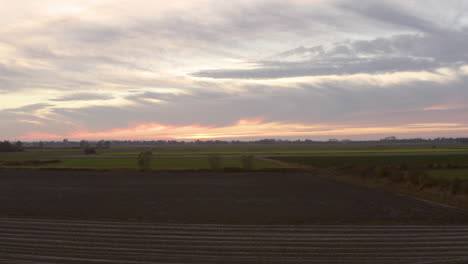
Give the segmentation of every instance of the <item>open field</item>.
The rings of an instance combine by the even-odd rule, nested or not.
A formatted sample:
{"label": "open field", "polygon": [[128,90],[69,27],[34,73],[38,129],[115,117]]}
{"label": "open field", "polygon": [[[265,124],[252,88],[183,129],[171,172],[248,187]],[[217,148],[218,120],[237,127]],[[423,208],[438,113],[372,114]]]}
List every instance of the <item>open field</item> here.
{"label": "open field", "polygon": [[[223,157],[224,167],[241,167],[240,157],[247,154],[262,157],[271,157],[285,162],[298,163],[323,168],[327,167],[363,164],[384,165],[393,165],[424,166],[431,164],[468,164],[468,151],[460,146],[448,148],[420,148],[424,146],[391,145],[375,147],[371,145],[365,147],[358,145],[349,146],[341,143],[341,149],[337,146],[279,145],[232,145],[224,146],[220,145],[208,146],[163,146],[153,148],[154,162],[153,169],[204,169],[209,168],[207,156],[215,154]],[[136,158],[140,151],[148,148],[129,148],[98,149],[98,155],[84,155],[82,149],[30,149],[23,152],[7,153],[0,153],[0,165],[5,162],[60,159],[61,163],[40,166],[44,167],[87,168],[136,168],[137,159]],[[254,164],[254,168],[276,168],[277,164],[256,159]]]}
{"label": "open field", "polygon": [[468,145],[459,143],[441,144],[434,145],[430,144],[422,144],[414,143],[406,144],[402,143],[398,144],[386,143],[369,144],[349,143],[339,143],[335,144],[331,143],[321,144],[283,144],[279,143],[271,144],[257,144],[252,143],[248,144],[227,144],[179,145],[129,146],[125,147],[119,146],[115,146],[103,152],[137,152],[143,149],[150,149],[156,152],[160,152],[195,153],[199,152],[218,153],[229,152],[242,153],[263,152],[272,153],[284,151],[291,151],[295,153],[314,151],[373,151],[375,152],[397,150],[407,150],[409,151],[418,149],[427,150],[433,150],[437,151],[438,149],[447,150],[468,150]]}
{"label": "open field", "polygon": [[457,178],[458,179],[464,180],[468,180],[468,170],[466,169],[451,169],[449,170],[431,170],[427,172],[429,172],[429,176],[436,178],[451,179]]}
{"label": "open field", "polygon": [[50,263],[54,264],[113,263],[143,264],[156,263],[330,263],[412,264],[416,263],[461,264],[468,260],[468,212],[456,209],[315,176],[305,173],[275,173],[159,172],[114,172],[0,171],[0,263]]}
{"label": "open field", "polygon": [[297,163],[321,168],[336,167],[363,165],[369,166],[402,165],[417,167],[426,167],[432,164],[453,164],[468,165],[468,154],[456,154],[450,155],[446,154],[408,155],[410,154],[388,155],[371,155],[344,155],[322,156],[299,156],[277,157],[273,157],[273,159],[292,163]]}
{"label": "open field", "polygon": [[21,152],[0,152],[0,160],[9,160],[7,161],[17,160],[21,161],[23,160],[44,159],[48,159],[66,156],[69,155],[79,155],[83,154],[83,150],[79,149],[28,149]]}
{"label": "open field", "polygon": [[[142,150],[151,150],[155,156],[183,156],[206,155],[271,155],[275,154],[286,155],[302,155],[307,154],[322,155],[336,155],[340,154],[359,155],[370,155],[374,153],[391,154],[432,154],[439,153],[443,154],[456,153],[468,153],[468,148],[466,144],[448,144],[438,145],[435,149],[433,145],[421,144],[379,144],[377,145],[369,144],[285,144],[231,144],[227,145],[174,145],[130,147],[113,147],[109,149],[96,149],[99,156],[137,156]],[[51,148],[49,149],[28,149],[24,152],[8,153],[0,153],[0,160],[20,160],[41,159],[60,158],[74,156],[83,156],[83,150],[78,148],[68,149]]]}
{"label": "open field", "polygon": [[286,225],[264,226],[237,225],[140,223],[97,221],[74,221],[0,218],[0,263],[10,264],[15,263],[81,264],[94,263],[112,264],[117,263],[139,264],[160,263],[178,263],[207,264],[224,263],[228,264],[263,263],[289,263],[300,264],[304,263],[331,264],[341,263],[352,264],[462,264],[468,262],[468,226],[297,226]]}
{"label": "open field", "polygon": [[[71,168],[103,168],[107,169],[118,168],[124,168],[137,169],[138,167],[136,158],[64,158],[61,163],[47,165],[46,167]],[[157,157],[152,158],[152,169],[209,169],[210,167],[207,157],[175,157],[171,158]],[[241,157],[222,157],[221,162],[223,167],[238,168],[242,167]],[[254,159],[253,165],[253,169],[274,168],[279,167],[279,165],[270,162]]]}
{"label": "open field", "polygon": [[304,173],[280,172],[235,173],[197,172],[172,173],[166,172],[90,172],[70,171],[65,173],[58,171],[0,171],[0,192],[2,196],[0,207],[0,216],[46,218],[124,220],[182,223],[265,224],[275,224],[362,223],[438,223],[443,224],[468,223],[468,216],[460,210],[451,209],[379,191],[338,182]]}
{"label": "open field", "polygon": [[[285,149],[273,150],[262,150],[258,151],[250,150],[236,151],[232,150],[228,150],[190,151],[153,151],[153,155],[175,156],[196,155],[259,155],[282,154],[295,154],[299,155],[304,154],[355,154],[390,153],[400,154],[409,153],[460,153],[464,152],[468,153],[468,149],[403,149],[385,149],[377,150],[379,149],[343,150],[289,150]],[[106,152],[100,154],[107,156],[136,156],[141,152],[137,151]]]}

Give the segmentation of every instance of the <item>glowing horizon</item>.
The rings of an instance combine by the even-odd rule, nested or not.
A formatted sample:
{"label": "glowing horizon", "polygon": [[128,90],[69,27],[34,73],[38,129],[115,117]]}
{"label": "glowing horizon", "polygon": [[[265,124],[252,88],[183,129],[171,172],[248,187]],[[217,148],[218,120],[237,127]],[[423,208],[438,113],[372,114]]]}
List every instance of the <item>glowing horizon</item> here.
{"label": "glowing horizon", "polygon": [[404,136],[425,132],[464,133],[468,132],[468,124],[445,123],[425,124],[409,124],[402,126],[372,127],[358,127],[347,125],[319,125],[292,123],[274,122],[264,122],[259,119],[252,119],[250,120],[240,120],[231,125],[225,126],[209,126],[209,127],[197,125],[175,126],[152,123],[144,124],[114,130],[92,132],[84,131],[61,135],[55,134],[46,134],[38,132],[31,132],[26,135],[16,137],[20,140],[30,141],[51,140],[55,141],[64,139],[75,140],[190,140],[243,139],[280,138],[285,137],[308,138],[319,137],[323,139],[327,137],[336,137],[342,139],[346,139],[351,136],[374,135],[372,139],[379,139],[385,136]]}

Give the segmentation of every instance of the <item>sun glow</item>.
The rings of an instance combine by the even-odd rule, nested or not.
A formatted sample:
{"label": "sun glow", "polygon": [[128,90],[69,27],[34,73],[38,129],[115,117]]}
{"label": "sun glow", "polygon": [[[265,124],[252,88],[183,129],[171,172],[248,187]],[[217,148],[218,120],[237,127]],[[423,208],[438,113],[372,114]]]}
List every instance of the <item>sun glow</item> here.
{"label": "sun glow", "polygon": [[172,140],[221,139],[282,137],[286,136],[299,138],[310,137],[339,137],[371,135],[402,135],[414,133],[430,133],[439,132],[466,133],[468,130],[468,124],[446,123],[420,124],[410,124],[398,126],[357,126],[330,124],[309,124],[278,122],[263,122],[257,119],[246,119],[227,126],[202,126],[198,125],[176,126],[154,123],[149,123],[105,131],[79,131],[61,135],[38,132],[31,132],[19,138],[25,140],[57,139],[66,138],[77,140],[83,139],[94,140],[106,139],[145,140],[152,140],[159,139]]}

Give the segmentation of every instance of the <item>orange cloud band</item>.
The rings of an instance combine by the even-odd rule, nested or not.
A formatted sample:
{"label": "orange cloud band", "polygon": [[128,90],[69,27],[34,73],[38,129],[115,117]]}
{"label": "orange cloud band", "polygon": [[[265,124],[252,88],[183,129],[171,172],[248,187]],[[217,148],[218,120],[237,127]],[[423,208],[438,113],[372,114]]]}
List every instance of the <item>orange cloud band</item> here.
{"label": "orange cloud band", "polygon": [[468,124],[446,123],[410,124],[399,126],[368,127],[344,125],[308,124],[280,122],[263,122],[257,119],[252,119],[248,120],[240,120],[234,124],[227,126],[202,126],[198,125],[178,126],[165,125],[156,123],[152,123],[142,124],[130,127],[105,131],[91,132],[87,131],[75,132],[63,135],[32,132],[20,137],[21,140],[59,140],[65,138],[76,140],[84,139],[91,140],[107,139],[138,140],[155,140],[160,139],[167,140],[171,139],[184,140],[207,139],[263,138],[270,137],[278,138],[283,137],[295,137],[299,138],[304,137],[323,136],[360,136],[381,134],[384,135],[417,134],[423,136],[424,134],[445,133],[459,134],[468,131]]}

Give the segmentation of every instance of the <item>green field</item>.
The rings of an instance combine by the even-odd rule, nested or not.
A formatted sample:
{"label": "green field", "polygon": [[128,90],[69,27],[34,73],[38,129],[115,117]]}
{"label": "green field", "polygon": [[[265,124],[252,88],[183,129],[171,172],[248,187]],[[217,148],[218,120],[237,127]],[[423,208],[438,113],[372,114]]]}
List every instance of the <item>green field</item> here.
{"label": "green field", "polygon": [[[286,154],[292,156],[272,157],[280,161],[303,164],[321,168],[360,165],[392,165],[425,166],[429,164],[447,164],[468,165],[468,150],[465,145],[441,145],[436,147],[416,144],[348,144],[325,145],[315,144],[263,144],[230,144],[228,145],[177,145],[130,147],[122,147],[106,149],[97,149],[97,155],[88,156],[84,155],[83,150],[78,148],[72,149],[28,149],[22,152],[6,153],[0,153],[0,163],[11,161],[47,160],[58,159],[64,161],[59,164],[52,164],[46,165],[52,167],[89,168],[137,168],[137,155],[144,150],[152,150],[154,158],[154,168],[191,168],[202,169],[209,168],[208,159],[204,157],[187,157],[191,155],[263,155]],[[223,157],[224,167],[241,167],[240,157]],[[255,168],[277,167],[278,165],[255,159]],[[157,157],[159,156],[182,156],[180,157]]]}
{"label": "green field", "polygon": [[448,169],[446,170],[432,170],[428,171],[429,175],[430,176],[434,178],[454,179],[456,178],[464,180],[468,180],[468,169]]}
{"label": "green field", "polygon": [[324,168],[348,166],[363,165],[370,166],[379,165],[377,166],[394,165],[419,166],[427,166],[431,164],[449,164],[468,165],[468,154],[426,154],[416,155],[402,154],[400,155],[369,155],[325,156],[280,157],[273,157],[272,159],[290,163],[294,163],[316,167],[320,168]]}
{"label": "green field", "polygon": [[[446,144],[437,146],[425,144],[296,144],[217,144],[212,145],[174,145],[113,147],[109,149],[97,149],[97,154],[103,156],[137,156],[140,152],[149,150],[153,152],[153,155],[169,156],[204,155],[271,155],[275,154],[300,155],[304,154],[327,155],[349,154],[350,155],[369,155],[373,153],[403,154],[407,153],[412,154],[424,153],[428,154],[437,153],[468,153],[468,149],[466,144]],[[0,160],[21,160],[42,159],[65,158],[72,156],[84,156],[83,149],[69,149],[49,148],[47,149],[28,149],[24,152],[8,153],[0,153]]]}
{"label": "green field", "polygon": [[[244,150],[240,151],[228,150],[201,150],[179,151],[164,150],[164,151],[153,151],[153,155],[166,155],[170,156],[187,155],[258,155],[281,154],[355,154],[384,153],[433,153],[456,152],[468,152],[468,149],[385,149],[377,150],[379,149],[365,150],[276,150],[273,149],[269,150],[258,150],[254,151]],[[141,152],[137,151],[123,151],[121,152],[102,152],[101,155],[110,156],[136,156]]]}
{"label": "green field", "polygon": [[[138,167],[136,158],[66,158],[68,159],[63,159],[61,163],[45,165],[46,167],[73,168],[101,168],[99,169],[125,168],[136,169]],[[210,167],[208,162],[208,158],[198,157],[185,157],[163,158],[156,157],[152,159],[152,169],[209,169]],[[222,167],[242,167],[241,157],[226,157],[222,159]],[[254,160],[254,169],[275,168],[279,167],[279,165],[260,160]]]}
{"label": "green field", "polygon": [[37,149],[32,150],[28,150],[20,152],[0,153],[0,160],[23,160],[46,159],[51,159],[69,155],[82,155],[84,150],[78,149],[41,149],[43,150]]}

